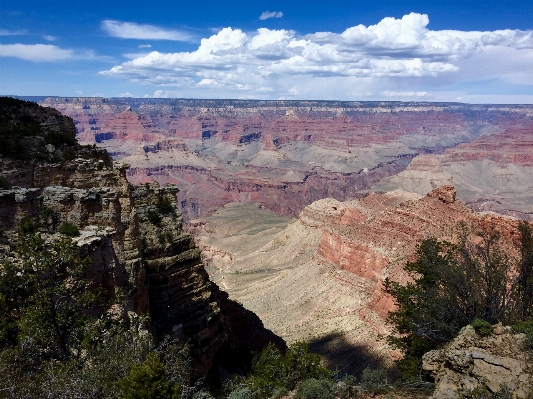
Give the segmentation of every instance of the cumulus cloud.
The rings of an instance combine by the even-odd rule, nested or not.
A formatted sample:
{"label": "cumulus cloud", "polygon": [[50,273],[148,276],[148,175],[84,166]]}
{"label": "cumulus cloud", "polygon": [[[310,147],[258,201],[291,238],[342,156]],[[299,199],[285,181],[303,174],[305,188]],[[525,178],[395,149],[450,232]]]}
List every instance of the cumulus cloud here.
{"label": "cumulus cloud", "polygon": [[269,12],[271,11],[266,11],[262,13],[259,18],[260,20],[264,20],[272,18],[279,18],[283,17],[283,13],[280,11],[275,11]]}
{"label": "cumulus cloud", "polygon": [[321,90],[341,98],[350,98],[351,93],[377,92],[389,97],[426,97],[428,89],[421,89],[415,85],[442,84],[468,76],[472,80],[502,78],[502,67],[509,79],[528,80],[533,72],[533,31],[501,30],[490,32],[449,30],[433,31],[427,28],[430,19],[424,14],[411,13],[400,18],[385,18],[376,24],[368,26],[360,25],[350,27],[340,33],[324,32],[302,35],[290,30],[261,28],[254,32],[228,27],[202,40],[196,51],[169,53],[154,51],[134,58],[100,73],[104,75],[127,78],[136,83],[178,87],[182,90],[210,87],[212,95],[229,96],[233,93],[240,97],[245,91],[250,95],[286,98],[308,96],[315,98]]}
{"label": "cumulus cloud", "polygon": [[67,60],[75,57],[74,51],[60,48],[54,45],[46,44],[0,44],[0,57],[12,57],[30,61],[34,61],[38,62],[41,61],[50,62]]}
{"label": "cumulus cloud", "polygon": [[167,29],[147,24],[139,24],[131,22],[124,22],[113,20],[105,20],[101,22],[101,28],[111,36],[119,38],[147,40],[161,40],[182,41],[187,42],[193,40],[193,36],[184,31]]}

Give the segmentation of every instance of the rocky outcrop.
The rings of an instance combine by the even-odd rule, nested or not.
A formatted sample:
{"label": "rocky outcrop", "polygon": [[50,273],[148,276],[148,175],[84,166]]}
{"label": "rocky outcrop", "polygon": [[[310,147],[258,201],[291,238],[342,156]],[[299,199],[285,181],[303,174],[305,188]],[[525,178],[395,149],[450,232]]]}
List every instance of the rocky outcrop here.
{"label": "rocky outcrop", "polygon": [[492,393],[496,393],[502,390],[509,394],[504,397],[523,398],[529,398],[533,392],[533,352],[527,349],[525,345],[525,334],[515,334],[510,327],[503,327],[499,324],[492,327],[493,333],[487,337],[479,336],[472,326],[467,326],[462,329],[457,337],[444,348],[426,353],[423,358],[423,369],[431,373],[436,383],[436,388],[432,396],[433,399],[453,399],[472,397],[476,391],[481,392],[485,389]]}
{"label": "rocky outcrop", "polygon": [[384,195],[371,194],[362,199],[343,203],[329,199],[318,201],[305,209],[299,217],[302,222],[323,232],[317,254],[340,269],[348,271],[366,279],[367,283],[366,288],[373,298],[368,307],[378,312],[384,319],[393,306],[391,299],[383,293],[382,282],[387,276],[399,282],[407,282],[402,266],[405,260],[413,256],[419,243],[429,237],[454,241],[459,221],[480,229],[495,229],[507,240],[510,249],[518,239],[518,220],[508,218],[493,214],[483,214],[473,211],[460,201],[456,200],[456,189],[451,186],[442,186],[431,191],[424,197],[400,191],[391,192]]}
{"label": "rocky outcrop", "polygon": [[[192,344],[196,374],[206,375],[219,351],[229,346],[242,352],[262,349],[265,340],[253,345],[232,332],[232,307],[227,298],[209,279],[200,258],[200,251],[189,234],[182,230],[182,216],[176,209],[177,187],[170,185],[161,188],[156,182],[135,187],[126,180],[127,163],[112,160],[105,150],[93,146],[63,145],[57,147],[57,157],[20,159],[0,158],[0,174],[6,188],[0,191],[0,229],[14,240],[17,231],[28,219],[46,216],[44,223],[50,225],[41,233],[54,237],[60,222],[70,222],[79,228],[80,234],[76,239],[84,255],[93,259],[88,271],[88,278],[103,285],[110,296],[123,296],[121,308],[112,310],[126,318],[129,312],[149,316],[149,327],[157,339],[169,335],[175,342]],[[256,336],[277,338],[264,329],[259,319],[249,316],[250,328]],[[58,111],[40,108],[37,112],[54,114]],[[74,137],[74,127],[71,123],[70,135]],[[283,347],[283,341],[278,340],[279,345]]]}

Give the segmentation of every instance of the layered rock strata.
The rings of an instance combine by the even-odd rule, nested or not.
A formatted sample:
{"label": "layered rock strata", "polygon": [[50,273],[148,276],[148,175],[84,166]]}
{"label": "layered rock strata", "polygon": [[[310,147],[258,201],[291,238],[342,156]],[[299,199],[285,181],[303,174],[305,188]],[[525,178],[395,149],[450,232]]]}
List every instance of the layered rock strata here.
{"label": "layered rock strata", "polygon": [[[518,240],[518,221],[493,214],[478,214],[456,199],[456,190],[450,186],[443,186],[430,192],[425,196],[399,191],[382,194],[371,194],[362,199],[343,202],[332,199],[318,200],[304,209],[297,220],[283,219],[251,203],[227,205],[211,216],[191,221],[191,226],[203,251],[211,278],[233,298],[241,302],[261,317],[267,327],[288,341],[305,340],[311,342],[312,347],[330,361],[330,366],[356,372],[380,358],[386,362],[398,355],[376,338],[379,334],[386,335],[391,331],[384,321],[388,312],[394,308],[393,300],[383,292],[383,281],[387,277],[400,282],[407,282],[408,278],[402,267],[405,261],[415,254],[418,243],[431,236],[453,241],[459,221],[478,228],[495,228],[511,245]],[[353,357],[353,353],[361,354],[359,358]]]}
{"label": "layered rock strata", "polygon": [[[103,285],[111,296],[124,296],[124,306],[112,311],[126,317],[129,312],[149,316],[151,330],[158,339],[169,334],[176,342],[192,344],[197,374],[205,375],[211,367],[217,352],[228,346],[242,352],[261,349],[270,338],[278,339],[265,330],[255,315],[247,315],[248,326],[256,335],[263,338],[256,343],[246,342],[232,332],[232,320],[241,317],[230,314],[235,308],[210,280],[201,262],[200,253],[191,236],[183,231],[181,214],[176,211],[176,194],[179,190],[174,186],[160,187],[156,182],[135,187],[126,180],[127,163],[113,161],[105,150],[92,146],[62,146],[46,149],[57,153],[39,161],[34,157],[26,160],[0,159],[0,174],[4,187],[0,192],[0,229],[13,239],[17,230],[28,217],[39,217],[45,209],[48,215],[55,214],[56,223],[69,222],[80,228],[80,235],[75,238],[85,255],[93,259],[88,271],[88,278]],[[58,111],[41,108],[39,113],[56,115]],[[75,138],[74,125],[70,122],[70,128],[64,131]],[[41,131],[44,137],[54,125],[50,124]],[[236,314],[249,311],[236,309]]]}
{"label": "layered rock strata", "polygon": [[532,106],[504,106],[437,103],[207,100],[60,98],[40,98],[41,103],[54,106],[74,118],[80,140],[88,144],[96,143],[107,149],[114,158],[126,160],[132,166],[128,172],[128,179],[135,184],[153,181],[176,184],[181,188],[177,198],[186,221],[212,212],[229,202],[257,202],[279,214],[296,217],[305,206],[319,199],[330,197],[340,200],[359,198],[363,192],[379,182],[404,170],[412,158],[420,154],[440,154],[446,149],[489,135],[494,135],[531,119]]}
{"label": "layered rock strata", "polygon": [[458,198],[477,211],[494,212],[533,221],[533,203],[531,197],[533,186],[533,121],[526,120],[519,124],[506,128],[503,132],[480,137],[467,144],[461,144],[454,148],[446,149],[442,155],[422,155],[414,159],[406,170],[393,177],[386,178],[372,187],[373,189],[387,191],[401,188],[422,194],[443,184],[450,184],[456,186]]}

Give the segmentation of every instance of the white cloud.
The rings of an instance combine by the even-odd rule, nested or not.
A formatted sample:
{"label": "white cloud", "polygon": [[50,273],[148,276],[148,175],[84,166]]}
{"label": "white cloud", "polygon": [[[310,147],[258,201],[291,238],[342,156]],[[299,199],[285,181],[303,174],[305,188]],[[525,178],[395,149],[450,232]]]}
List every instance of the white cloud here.
{"label": "white cloud", "polygon": [[17,43],[15,44],[0,44],[0,57],[11,57],[34,62],[56,62],[70,60],[97,60],[107,62],[113,62],[115,61],[113,57],[97,55],[93,50],[85,50],[79,49],[75,50],[71,49],[66,49],[50,44],[23,44]]}
{"label": "white cloud", "polygon": [[260,20],[264,20],[272,18],[279,18],[283,17],[283,13],[281,11],[277,12],[276,11],[270,12],[271,11],[266,11],[262,13],[259,18]]}
{"label": "white cloud", "polygon": [[58,39],[54,36],[50,35],[43,35],[42,38],[48,41],[54,41]]}
{"label": "white cloud", "polygon": [[142,44],[138,45],[138,48],[142,49],[143,48],[150,48],[152,47],[151,44]]}
{"label": "white cloud", "polygon": [[202,85],[206,86],[210,86],[217,85],[217,84],[216,80],[212,79],[202,79],[201,81],[197,83],[198,86],[202,86]]}
{"label": "white cloud", "polygon": [[103,20],[100,27],[111,36],[121,38],[129,39],[152,40],[161,40],[182,41],[187,42],[193,40],[193,36],[184,31],[167,29],[147,24],[139,24],[131,22],[124,22],[113,20]]}
{"label": "white cloud", "polygon": [[180,95],[193,95],[198,88],[209,87],[211,97],[250,96],[260,98],[353,98],[353,93],[378,93],[382,96],[429,99],[443,85],[472,80],[497,79],[514,84],[531,85],[533,73],[533,31],[501,30],[491,32],[450,30],[434,31],[427,28],[429,19],[427,15],[412,13],[399,19],[385,18],[375,25],[351,27],[340,33],[318,32],[301,36],[292,30],[259,28],[255,33],[228,27],[202,40],[196,51],[169,53],[153,51],[148,54],[141,54],[100,74],[126,78],[135,83],[174,87]]}
{"label": "white cloud", "polygon": [[133,95],[128,91],[124,93],[122,93],[118,96],[121,97],[126,97],[124,98],[130,97],[134,97],[134,95]]}
{"label": "white cloud", "polygon": [[27,33],[27,30],[25,29],[14,30],[0,29],[0,36],[10,36],[23,35]]}
{"label": "white cloud", "polygon": [[74,51],[60,48],[54,45],[46,44],[0,44],[0,57],[13,57],[30,61],[43,61],[47,62],[68,60],[75,57]]}

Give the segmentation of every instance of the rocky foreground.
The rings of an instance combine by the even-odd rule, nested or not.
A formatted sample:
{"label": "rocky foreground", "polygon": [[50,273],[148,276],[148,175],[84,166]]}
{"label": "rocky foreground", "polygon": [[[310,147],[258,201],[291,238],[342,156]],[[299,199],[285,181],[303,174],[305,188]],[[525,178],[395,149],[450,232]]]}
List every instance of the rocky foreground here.
{"label": "rocky foreground", "polygon": [[487,210],[531,219],[533,203],[527,193],[531,188],[533,142],[532,123],[533,107],[525,105],[474,105],[446,103],[200,100],[65,98],[36,98],[41,104],[54,107],[74,119],[80,141],[85,144],[96,144],[107,149],[113,158],[129,162],[128,179],[135,184],[148,182],[173,183],[179,187],[178,202],[186,221],[211,213],[227,203],[253,201],[281,215],[296,217],[306,206],[319,199],[332,198],[342,201],[361,197],[369,191],[390,191],[400,187],[423,194],[443,184],[452,184],[458,189],[458,199],[478,210]]}
{"label": "rocky foreground", "polygon": [[487,388],[494,393],[499,392],[502,396],[524,399],[529,398],[533,389],[533,353],[527,349],[525,341],[525,334],[515,334],[510,327],[504,327],[499,324],[492,327],[492,333],[482,338],[470,325],[463,328],[457,337],[443,349],[431,351],[425,354],[423,360],[423,368],[432,374],[436,382],[436,388],[431,399],[457,399],[471,396],[477,390],[481,397],[482,384],[486,384]]}

